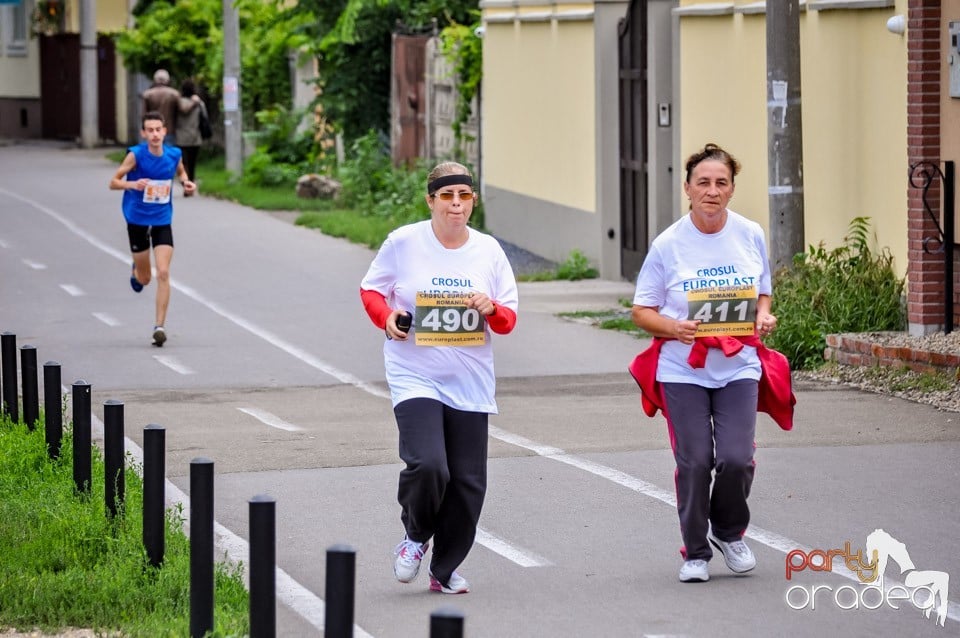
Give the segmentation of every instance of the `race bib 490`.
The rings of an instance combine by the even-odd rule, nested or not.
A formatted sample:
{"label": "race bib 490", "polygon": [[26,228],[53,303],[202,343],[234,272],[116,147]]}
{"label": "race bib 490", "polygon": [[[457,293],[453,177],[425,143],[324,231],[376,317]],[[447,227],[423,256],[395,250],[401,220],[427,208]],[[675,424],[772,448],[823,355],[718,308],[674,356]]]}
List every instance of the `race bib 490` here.
{"label": "race bib 490", "polygon": [[486,344],[485,319],[476,309],[466,308],[466,300],[472,295],[468,293],[431,293],[417,292],[416,305],[414,314],[415,344],[419,346],[477,346]]}

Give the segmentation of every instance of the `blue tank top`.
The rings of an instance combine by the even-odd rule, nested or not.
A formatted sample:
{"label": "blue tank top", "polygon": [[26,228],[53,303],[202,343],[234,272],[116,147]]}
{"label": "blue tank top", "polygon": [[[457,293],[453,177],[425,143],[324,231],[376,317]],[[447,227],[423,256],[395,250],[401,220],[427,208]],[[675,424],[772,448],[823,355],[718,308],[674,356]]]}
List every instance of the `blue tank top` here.
{"label": "blue tank top", "polygon": [[163,154],[157,157],[150,152],[147,143],[144,142],[128,149],[136,158],[136,167],[126,175],[127,181],[136,181],[143,178],[151,179],[151,184],[143,191],[132,189],[125,190],[123,194],[122,208],[127,223],[149,226],[167,225],[171,223],[173,214],[172,199],[174,179],[182,153],[179,148],[163,145]]}

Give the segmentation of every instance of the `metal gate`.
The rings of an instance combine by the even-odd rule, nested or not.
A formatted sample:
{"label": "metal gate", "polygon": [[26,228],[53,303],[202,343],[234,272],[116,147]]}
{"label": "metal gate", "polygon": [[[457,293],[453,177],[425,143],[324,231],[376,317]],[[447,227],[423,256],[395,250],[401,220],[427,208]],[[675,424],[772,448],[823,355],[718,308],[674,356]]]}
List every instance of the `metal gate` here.
{"label": "metal gate", "polygon": [[642,265],[648,245],[648,175],[646,159],[648,155],[647,124],[648,120],[647,93],[647,0],[632,0],[626,15],[618,24],[619,80],[620,176],[621,275],[628,280],[634,280]]}
{"label": "metal gate", "polygon": [[425,84],[426,64],[426,47],[431,34],[409,35],[394,33],[393,38],[393,56],[391,90],[391,140],[392,158],[395,165],[403,163],[409,164],[426,155],[426,132],[425,113],[427,105]]}
{"label": "metal gate", "polygon": [[[75,140],[81,136],[80,38],[78,33],[40,35],[41,83],[41,108],[42,136],[46,138]],[[101,140],[116,140],[116,102],[115,50],[113,41],[110,37],[100,34],[97,41],[98,111],[98,133]]]}

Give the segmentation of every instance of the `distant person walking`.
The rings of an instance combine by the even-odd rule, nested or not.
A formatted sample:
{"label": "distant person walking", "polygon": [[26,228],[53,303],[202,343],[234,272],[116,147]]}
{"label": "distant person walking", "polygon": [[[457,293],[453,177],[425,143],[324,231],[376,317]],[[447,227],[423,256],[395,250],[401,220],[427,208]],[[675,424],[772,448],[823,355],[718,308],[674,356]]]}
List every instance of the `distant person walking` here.
{"label": "distant person walking", "polygon": [[190,179],[182,162],[180,149],[164,145],[165,123],[161,113],[154,111],[143,114],[141,135],[145,141],[131,147],[110,182],[110,190],[123,190],[122,210],[127,223],[127,230],[133,262],[130,286],[138,294],[151,280],[151,267],[149,249],[153,247],[157,278],[155,322],[152,335],[153,345],[161,347],[167,339],[164,327],[170,296],[170,266],[173,254],[172,215],[173,179],[178,178],[183,186],[185,196],[191,196],[196,190],[196,184]]}
{"label": "distant person walking", "polygon": [[519,296],[514,274],[503,249],[494,238],[467,226],[476,200],[472,177],[463,165],[447,161],[436,166],[428,176],[426,199],[432,218],[398,228],[387,237],[360,284],[362,302],[373,323],[385,332],[383,354],[399,437],[399,455],[406,464],[399,477],[398,498],[405,535],[395,550],[394,573],[397,580],[407,584],[415,579],[432,538],[434,545],[429,571],[430,590],[450,594],[467,593],[470,585],[456,571],[473,546],[487,485],[488,415],[496,413],[492,334],[507,334],[514,329]]}
{"label": "distant person walking", "polygon": [[180,117],[177,138],[177,145],[181,148],[184,165],[190,180],[196,181],[196,165],[199,152],[203,139],[200,130],[200,116],[207,117],[207,110],[205,104],[197,93],[194,82],[188,79],[183,82],[180,93]]}
{"label": "distant person walking", "polygon": [[196,107],[196,103],[182,104],[180,92],[170,86],[170,75],[165,69],[158,69],[153,76],[153,85],[142,93],[143,113],[155,111],[160,113],[163,117],[167,127],[167,134],[164,142],[171,145],[176,145],[176,140],[179,114],[188,112]]}

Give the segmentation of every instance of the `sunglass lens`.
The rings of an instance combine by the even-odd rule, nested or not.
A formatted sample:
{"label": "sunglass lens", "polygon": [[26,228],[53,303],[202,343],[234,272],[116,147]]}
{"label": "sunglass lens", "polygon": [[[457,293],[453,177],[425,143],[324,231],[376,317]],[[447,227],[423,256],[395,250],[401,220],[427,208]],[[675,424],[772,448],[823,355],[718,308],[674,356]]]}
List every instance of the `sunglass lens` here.
{"label": "sunglass lens", "polygon": [[[455,193],[451,192],[440,192],[435,195],[443,201],[451,201],[454,199]],[[473,199],[474,195],[473,193],[468,191],[468,192],[459,193],[460,200],[465,202]]]}

